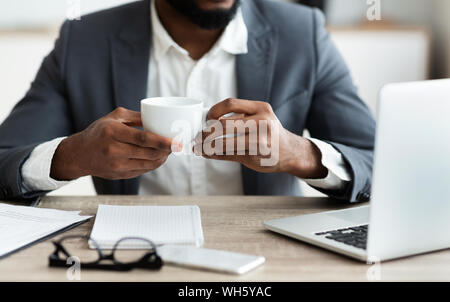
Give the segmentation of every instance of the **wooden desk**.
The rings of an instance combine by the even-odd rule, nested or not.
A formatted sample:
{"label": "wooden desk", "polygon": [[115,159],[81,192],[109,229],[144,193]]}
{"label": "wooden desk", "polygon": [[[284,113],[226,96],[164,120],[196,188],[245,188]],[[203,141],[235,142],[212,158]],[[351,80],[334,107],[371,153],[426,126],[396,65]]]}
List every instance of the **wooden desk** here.
{"label": "wooden desk", "polygon": [[[266,257],[266,263],[261,267],[243,276],[237,276],[185,269],[166,265],[158,272],[135,270],[129,272],[81,271],[81,281],[367,281],[367,271],[371,266],[342,256],[265,230],[263,226],[265,220],[346,207],[342,203],[324,198],[268,197],[218,197],[120,196],[66,197],[45,197],[40,203],[39,207],[69,210],[82,210],[82,214],[95,215],[98,204],[159,205],[189,205],[196,204],[200,207],[205,238],[205,247],[262,255]],[[52,244],[47,240],[10,256],[0,261],[0,281],[66,281],[66,270],[61,268],[49,268],[47,264],[49,255],[53,250]],[[442,251],[383,263],[379,268],[382,281],[399,280],[450,280],[450,251]],[[94,221],[93,220],[63,234],[89,234]],[[82,252],[87,250],[87,242],[80,242],[74,246]]]}

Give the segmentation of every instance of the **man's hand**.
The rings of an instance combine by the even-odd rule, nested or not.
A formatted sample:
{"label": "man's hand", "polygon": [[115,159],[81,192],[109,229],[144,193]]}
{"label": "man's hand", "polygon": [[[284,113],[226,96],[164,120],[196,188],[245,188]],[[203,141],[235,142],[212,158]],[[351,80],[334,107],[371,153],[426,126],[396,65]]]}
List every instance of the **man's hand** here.
{"label": "man's hand", "polygon": [[[63,140],[59,145],[53,157],[50,176],[57,180],[72,180],[82,176],[90,175],[108,179],[122,179],[133,178],[159,167],[165,162],[172,150],[172,140],[149,132],[139,130],[133,127],[142,127],[141,113],[122,108],[118,108],[109,114],[93,123],[86,129]],[[181,150],[181,144],[174,143],[175,152]]]}
{"label": "man's hand", "polygon": [[[301,178],[317,179],[326,177],[328,171],[321,163],[321,154],[319,149],[310,141],[283,128],[280,122],[275,115],[269,103],[265,102],[234,99],[228,99],[217,104],[210,109],[207,116],[208,126],[196,138],[194,152],[210,159],[234,161],[241,163],[251,169],[261,172],[286,172]],[[232,116],[223,116],[234,112]],[[272,156],[276,160],[269,160]]]}

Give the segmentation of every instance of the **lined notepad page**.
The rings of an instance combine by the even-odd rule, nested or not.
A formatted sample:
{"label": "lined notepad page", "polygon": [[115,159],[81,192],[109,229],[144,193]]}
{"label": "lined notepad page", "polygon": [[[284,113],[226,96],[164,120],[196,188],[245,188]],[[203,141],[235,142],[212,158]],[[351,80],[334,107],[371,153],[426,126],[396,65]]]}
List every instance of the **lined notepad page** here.
{"label": "lined notepad page", "polygon": [[[129,206],[99,205],[91,237],[99,244],[101,248],[110,249],[119,240],[126,237],[141,237],[152,241],[156,244],[180,244],[200,246],[203,244],[204,240],[201,222],[200,209],[196,206]],[[140,248],[140,246],[132,245],[130,240],[130,245],[126,246],[122,246],[122,248]]]}

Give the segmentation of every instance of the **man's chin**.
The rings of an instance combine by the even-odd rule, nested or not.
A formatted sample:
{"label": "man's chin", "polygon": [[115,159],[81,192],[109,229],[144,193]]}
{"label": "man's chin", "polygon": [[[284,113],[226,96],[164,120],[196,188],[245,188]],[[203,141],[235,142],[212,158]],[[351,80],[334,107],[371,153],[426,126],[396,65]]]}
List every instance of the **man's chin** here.
{"label": "man's chin", "polygon": [[[224,28],[234,17],[240,4],[240,0],[222,0],[218,1],[212,0],[166,0],[172,7],[185,16],[193,23],[202,28],[211,30]],[[212,9],[202,9],[207,6],[214,8]]]}

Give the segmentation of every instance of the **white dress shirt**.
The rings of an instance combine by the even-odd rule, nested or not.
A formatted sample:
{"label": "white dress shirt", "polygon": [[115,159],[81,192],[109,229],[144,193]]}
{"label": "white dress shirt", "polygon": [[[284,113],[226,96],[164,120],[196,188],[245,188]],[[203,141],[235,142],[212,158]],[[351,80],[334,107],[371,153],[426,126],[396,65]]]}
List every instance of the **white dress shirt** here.
{"label": "white dress shirt", "polygon": [[[159,20],[154,1],[151,2],[152,45],[149,65],[148,88],[148,97],[180,96],[194,98],[202,100],[207,108],[227,98],[237,97],[236,68],[236,55],[247,53],[247,29],[240,10],[228,25],[219,39],[208,53],[197,61],[193,60],[187,51],[181,47],[172,39]],[[165,163],[156,170],[146,173],[142,176],[138,194],[147,195],[165,194],[174,195],[243,195],[243,187],[240,164],[235,162],[212,160],[190,154],[171,154]],[[39,145],[33,151],[22,167],[23,187],[24,191],[39,190],[54,190],[68,183],[67,181],[56,181],[50,177],[51,160],[58,145],[63,138],[58,138]],[[307,179],[306,182],[313,186],[325,189],[336,190],[340,189],[352,179],[340,153],[330,145],[317,139],[310,139],[322,152],[322,163],[329,171],[327,177],[323,179]]]}

